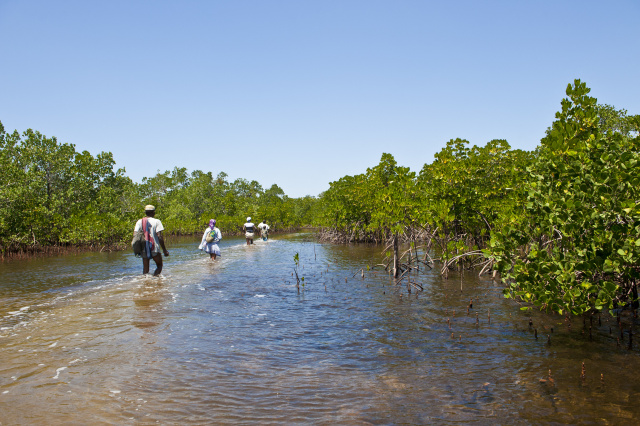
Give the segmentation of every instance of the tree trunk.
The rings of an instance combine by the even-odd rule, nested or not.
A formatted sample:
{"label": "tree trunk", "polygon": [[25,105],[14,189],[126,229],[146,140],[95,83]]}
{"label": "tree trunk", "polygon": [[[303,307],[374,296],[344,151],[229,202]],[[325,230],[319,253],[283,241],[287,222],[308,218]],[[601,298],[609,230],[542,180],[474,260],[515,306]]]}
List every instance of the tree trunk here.
{"label": "tree trunk", "polygon": [[399,274],[399,270],[398,265],[399,261],[398,256],[398,238],[397,233],[395,233],[393,239],[394,262],[394,278],[398,278]]}

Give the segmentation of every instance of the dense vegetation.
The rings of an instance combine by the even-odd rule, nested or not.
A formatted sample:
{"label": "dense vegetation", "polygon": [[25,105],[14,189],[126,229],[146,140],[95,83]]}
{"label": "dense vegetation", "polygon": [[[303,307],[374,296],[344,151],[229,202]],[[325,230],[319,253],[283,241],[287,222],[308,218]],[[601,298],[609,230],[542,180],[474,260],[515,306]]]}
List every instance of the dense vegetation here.
{"label": "dense vegetation", "polygon": [[555,120],[535,152],[513,151],[505,140],[493,140],[483,147],[471,146],[464,140],[452,140],[416,175],[407,168],[398,166],[391,155],[383,154],[380,164],[360,175],[344,177],[332,183],[322,198],[324,238],[342,241],[385,241],[399,237],[413,243],[418,239],[426,242],[426,255],[434,249],[440,258],[444,275],[452,266],[492,268],[500,272],[507,297],[516,297],[545,309],[576,314],[613,307],[617,304],[637,303],[637,287],[640,276],[640,178],[640,116],[628,116],[626,111],[597,103],[583,82],[576,80],[567,90]]}
{"label": "dense vegetation", "polygon": [[[425,165],[418,175],[398,165],[390,154],[383,154],[380,164],[361,175],[345,177],[331,184],[322,197],[323,224],[327,227],[322,234],[324,238],[336,241],[361,241],[384,242],[391,238],[412,242],[418,240],[427,241],[426,252],[435,247],[444,265],[443,274],[453,265],[473,265],[485,256],[480,250],[487,247],[492,230],[500,229],[514,220],[510,213],[521,206],[525,198],[521,188],[526,176],[526,167],[532,162],[533,154],[519,150],[512,150],[505,140],[493,140],[483,147],[474,146],[470,148],[467,140],[456,139],[448,142],[431,164]],[[467,257],[458,257],[464,253],[469,253]]]}
{"label": "dense vegetation", "polygon": [[214,178],[211,172],[194,171],[189,174],[185,168],[176,168],[135,183],[126,175],[124,169],[116,169],[112,154],[103,152],[93,157],[88,151],[77,152],[74,145],[59,143],[55,137],[50,138],[30,129],[21,134],[16,131],[8,134],[0,122],[0,252],[4,254],[25,250],[38,250],[44,247],[72,245],[118,245],[129,240],[136,219],[144,215],[143,208],[145,204],[157,205],[157,217],[161,219],[168,233],[183,234],[202,232],[210,218],[217,218],[219,227],[226,233],[239,233],[247,215],[259,220],[266,219],[274,230],[292,228],[313,223],[313,215],[317,201],[316,197],[290,198],[276,184],[265,190],[258,182],[238,179],[230,183],[223,171]]}
{"label": "dense vegetation", "polygon": [[[445,276],[452,267],[498,271],[505,286],[505,295],[554,312],[577,314],[631,304],[637,306],[640,271],[640,117],[607,105],[599,105],[584,83],[577,79],[566,91],[560,110],[539,147],[532,152],[511,149],[506,140],[492,140],[484,146],[471,146],[467,140],[453,139],[418,174],[397,164],[392,155],[384,153],[379,164],[362,174],[340,178],[320,197],[289,198],[277,184],[265,189],[257,182],[240,179],[230,182],[224,172],[189,171],[178,167],[134,183],[122,169],[116,169],[112,153],[77,153],[73,145],[62,144],[35,131],[6,133],[0,122],[0,248],[3,254],[33,247],[58,245],[115,244],[128,241],[134,221],[142,215],[142,205],[155,204],[168,233],[183,234],[200,233],[210,218],[216,218],[224,233],[237,233],[247,216],[268,220],[274,230],[321,224],[323,239],[339,242],[367,241],[372,242],[408,241],[415,252],[421,241],[424,260],[435,266],[431,254],[438,256]],[[393,264],[396,271],[407,265]]]}
{"label": "dense vegetation", "polygon": [[577,81],[567,88],[567,98],[562,101],[562,110],[556,114],[556,120],[536,151],[536,160],[529,169],[523,192],[527,194],[525,209],[514,213],[516,220],[493,235],[489,252],[497,261],[497,266],[507,287],[505,294],[560,313],[567,312],[578,314],[594,310],[611,309],[617,304],[631,303],[637,308],[637,287],[640,276],[640,153],[640,116],[627,116],[626,111],[617,111],[609,106],[598,106],[584,83]]}
{"label": "dense vegetation", "polygon": [[141,201],[159,206],[158,215],[162,214],[163,223],[170,232],[178,234],[202,233],[210,218],[216,218],[220,229],[225,233],[238,233],[241,229],[248,215],[255,221],[267,220],[273,230],[285,230],[313,224],[317,198],[310,196],[299,198],[289,198],[278,185],[274,184],[266,190],[257,182],[239,178],[230,183],[227,179],[227,173],[221,172],[214,178],[211,172],[195,171],[190,174],[183,168],[174,168],[173,171],[166,171],[151,178],[144,178],[138,187]]}

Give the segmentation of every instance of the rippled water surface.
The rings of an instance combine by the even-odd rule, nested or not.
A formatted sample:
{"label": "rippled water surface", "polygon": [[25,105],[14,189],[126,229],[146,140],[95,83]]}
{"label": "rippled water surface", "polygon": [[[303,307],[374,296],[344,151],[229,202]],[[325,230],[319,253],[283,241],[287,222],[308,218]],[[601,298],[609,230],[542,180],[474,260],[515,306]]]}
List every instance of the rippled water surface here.
{"label": "rippled water surface", "polygon": [[[198,241],[191,239],[170,240],[163,276],[157,278],[141,276],[141,261],[129,253],[92,253],[0,263],[0,424],[448,424],[452,423],[505,424],[559,423],[624,424],[639,422],[640,363],[637,348],[628,349],[630,315],[623,315],[624,335],[613,320],[605,316],[567,321],[562,317],[523,312],[515,302],[503,299],[498,285],[489,278],[480,279],[472,272],[450,274],[448,281],[427,270],[411,278],[425,289],[409,294],[405,286],[396,287],[382,268],[368,269],[381,261],[380,247],[320,245],[304,234],[281,236],[247,247],[241,239],[225,239],[221,245],[223,256],[214,263],[196,249]],[[304,286],[298,292],[292,275],[294,253],[299,253]]]}

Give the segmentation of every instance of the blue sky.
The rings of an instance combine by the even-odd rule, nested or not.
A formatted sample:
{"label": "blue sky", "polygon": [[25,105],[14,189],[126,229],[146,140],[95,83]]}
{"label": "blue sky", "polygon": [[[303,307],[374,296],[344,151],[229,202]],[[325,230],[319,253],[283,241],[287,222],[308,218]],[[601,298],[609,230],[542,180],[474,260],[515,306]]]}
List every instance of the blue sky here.
{"label": "blue sky", "polygon": [[567,85],[577,77],[585,81],[599,101],[640,115],[640,3],[636,1],[481,1],[343,0],[111,1],[107,2],[0,0],[0,118],[7,131],[33,129],[95,154],[108,150],[134,181],[175,167],[227,173],[230,179],[258,180],[265,188],[277,183],[290,196],[317,195],[342,176],[361,173],[378,163],[383,152],[392,153],[399,164],[418,172],[451,139],[460,137],[480,146],[493,139],[505,139],[515,148],[533,150],[553,120]]}

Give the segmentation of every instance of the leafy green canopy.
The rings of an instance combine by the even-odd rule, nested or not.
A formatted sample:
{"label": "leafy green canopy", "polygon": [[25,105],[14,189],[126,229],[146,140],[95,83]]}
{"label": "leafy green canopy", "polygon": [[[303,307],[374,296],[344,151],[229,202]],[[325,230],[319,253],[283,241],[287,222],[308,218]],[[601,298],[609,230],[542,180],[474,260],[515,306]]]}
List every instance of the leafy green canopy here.
{"label": "leafy green canopy", "polygon": [[289,198],[276,183],[266,190],[257,182],[239,178],[232,182],[228,181],[226,173],[221,172],[214,178],[212,173],[196,170],[188,174],[186,168],[176,168],[171,171],[159,172],[153,178],[144,178],[139,186],[143,202],[156,205],[158,214],[162,219],[166,229],[170,232],[180,234],[188,234],[201,232],[211,218],[216,218],[218,227],[225,232],[238,232],[242,227],[248,215],[255,221],[267,220],[273,230],[292,228],[315,224],[316,207],[317,201],[316,197]]}
{"label": "leafy green canopy", "polygon": [[411,216],[414,212],[416,192],[415,174],[406,167],[398,166],[392,155],[384,153],[379,164],[372,168],[367,169],[366,173],[354,176],[346,176],[337,181],[330,183],[330,188],[322,196],[322,225],[333,228],[339,232],[354,235],[355,240],[364,239],[382,240],[389,233],[396,233],[402,230],[408,221],[412,220]]}
{"label": "leafy green canopy", "polygon": [[344,233],[353,234],[355,239],[380,241],[392,234],[429,229],[445,251],[458,251],[468,248],[482,246],[489,238],[490,230],[514,219],[512,211],[521,206],[524,196],[520,188],[525,176],[525,169],[532,159],[532,154],[518,150],[511,150],[507,142],[503,140],[493,140],[484,147],[468,147],[469,141],[457,139],[451,141],[436,155],[433,163],[425,165],[418,176],[408,168],[399,166],[390,154],[383,154],[379,164],[360,175],[344,177],[330,184],[330,188],[322,197],[323,225]]}
{"label": "leafy green canopy", "polygon": [[628,117],[625,111],[616,111],[608,106],[598,106],[595,98],[588,96],[590,90],[578,79],[566,89],[567,98],[562,100],[562,108],[537,151],[535,161],[528,169],[529,174],[525,187],[527,195],[524,216],[492,234],[491,247],[487,254],[494,257],[506,287],[505,296],[520,298],[544,309],[575,314],[615,307],[616,303],[626,303],[637,297],[636,287],[639,276],[640,244],[639,174],[640,146],[638,116]]}
{"label": "leafy green canopy", "polygon": [[88,151],[76,152],[74,144],[60,144],[55,137],[50,138],[30,129],[21,135],[16,131],[8,135],[0,122],[0,252],[16,251],[26,247],[66,244],[119,243],[130,238],[134,221],[144,214],[142,210],[145,204],[157,205],[157,217],[162,219],[167,233],[200,233],[211,218],[216,218],[220,228],[227,232],[239,231],[247,216],[269,221],[273,229],[315,225],[317,212],[317,198],[309,196],[297,199],[287,197],[282,189],[275,184],[265,190],[258,182],[239,179],[229,182],[225,173],[221,172],[214,178],[211,172],[194,171],[190,175],[185,168],[176,168],[143,180],[140,184],[133,183],[122,168],[114,171],[115,163],[111,153],[103,152],[94,157]]}
{"label": "leafy green canopy", "polygon": [[473,235],[477,240],[488,236],[490,230],[501,227],[521,202],[521,193],[519,189],[523,182],[525,169],[532,159],[532,154],[519,150],[511,150],[506,140],[492,140],[483,147],[474,146],[468,149],[466,140],[456,139],[448,142],[446,147],[436,154],[434,162],[423,167],[418,180],[423,202],[421,219],[441,228],[455,227],[458,235]]}
{"label": "leafy green canopy", "polygon": [[125,228],[129,228],[128,221],[132,206],[127,200],[127,195],[134,192],[133,183],[120,170],[114,171],[114,161],[111,153],[103,152],[94,157],[86,151],[79,153],[72,144],[59,144],[55,138],[48,138],[36,131],[29,129],[21,135],[16,132],[8,135],[0,123],[0,219],[0,245],[4,248],[29,244],[51,244],[120,239]]}

